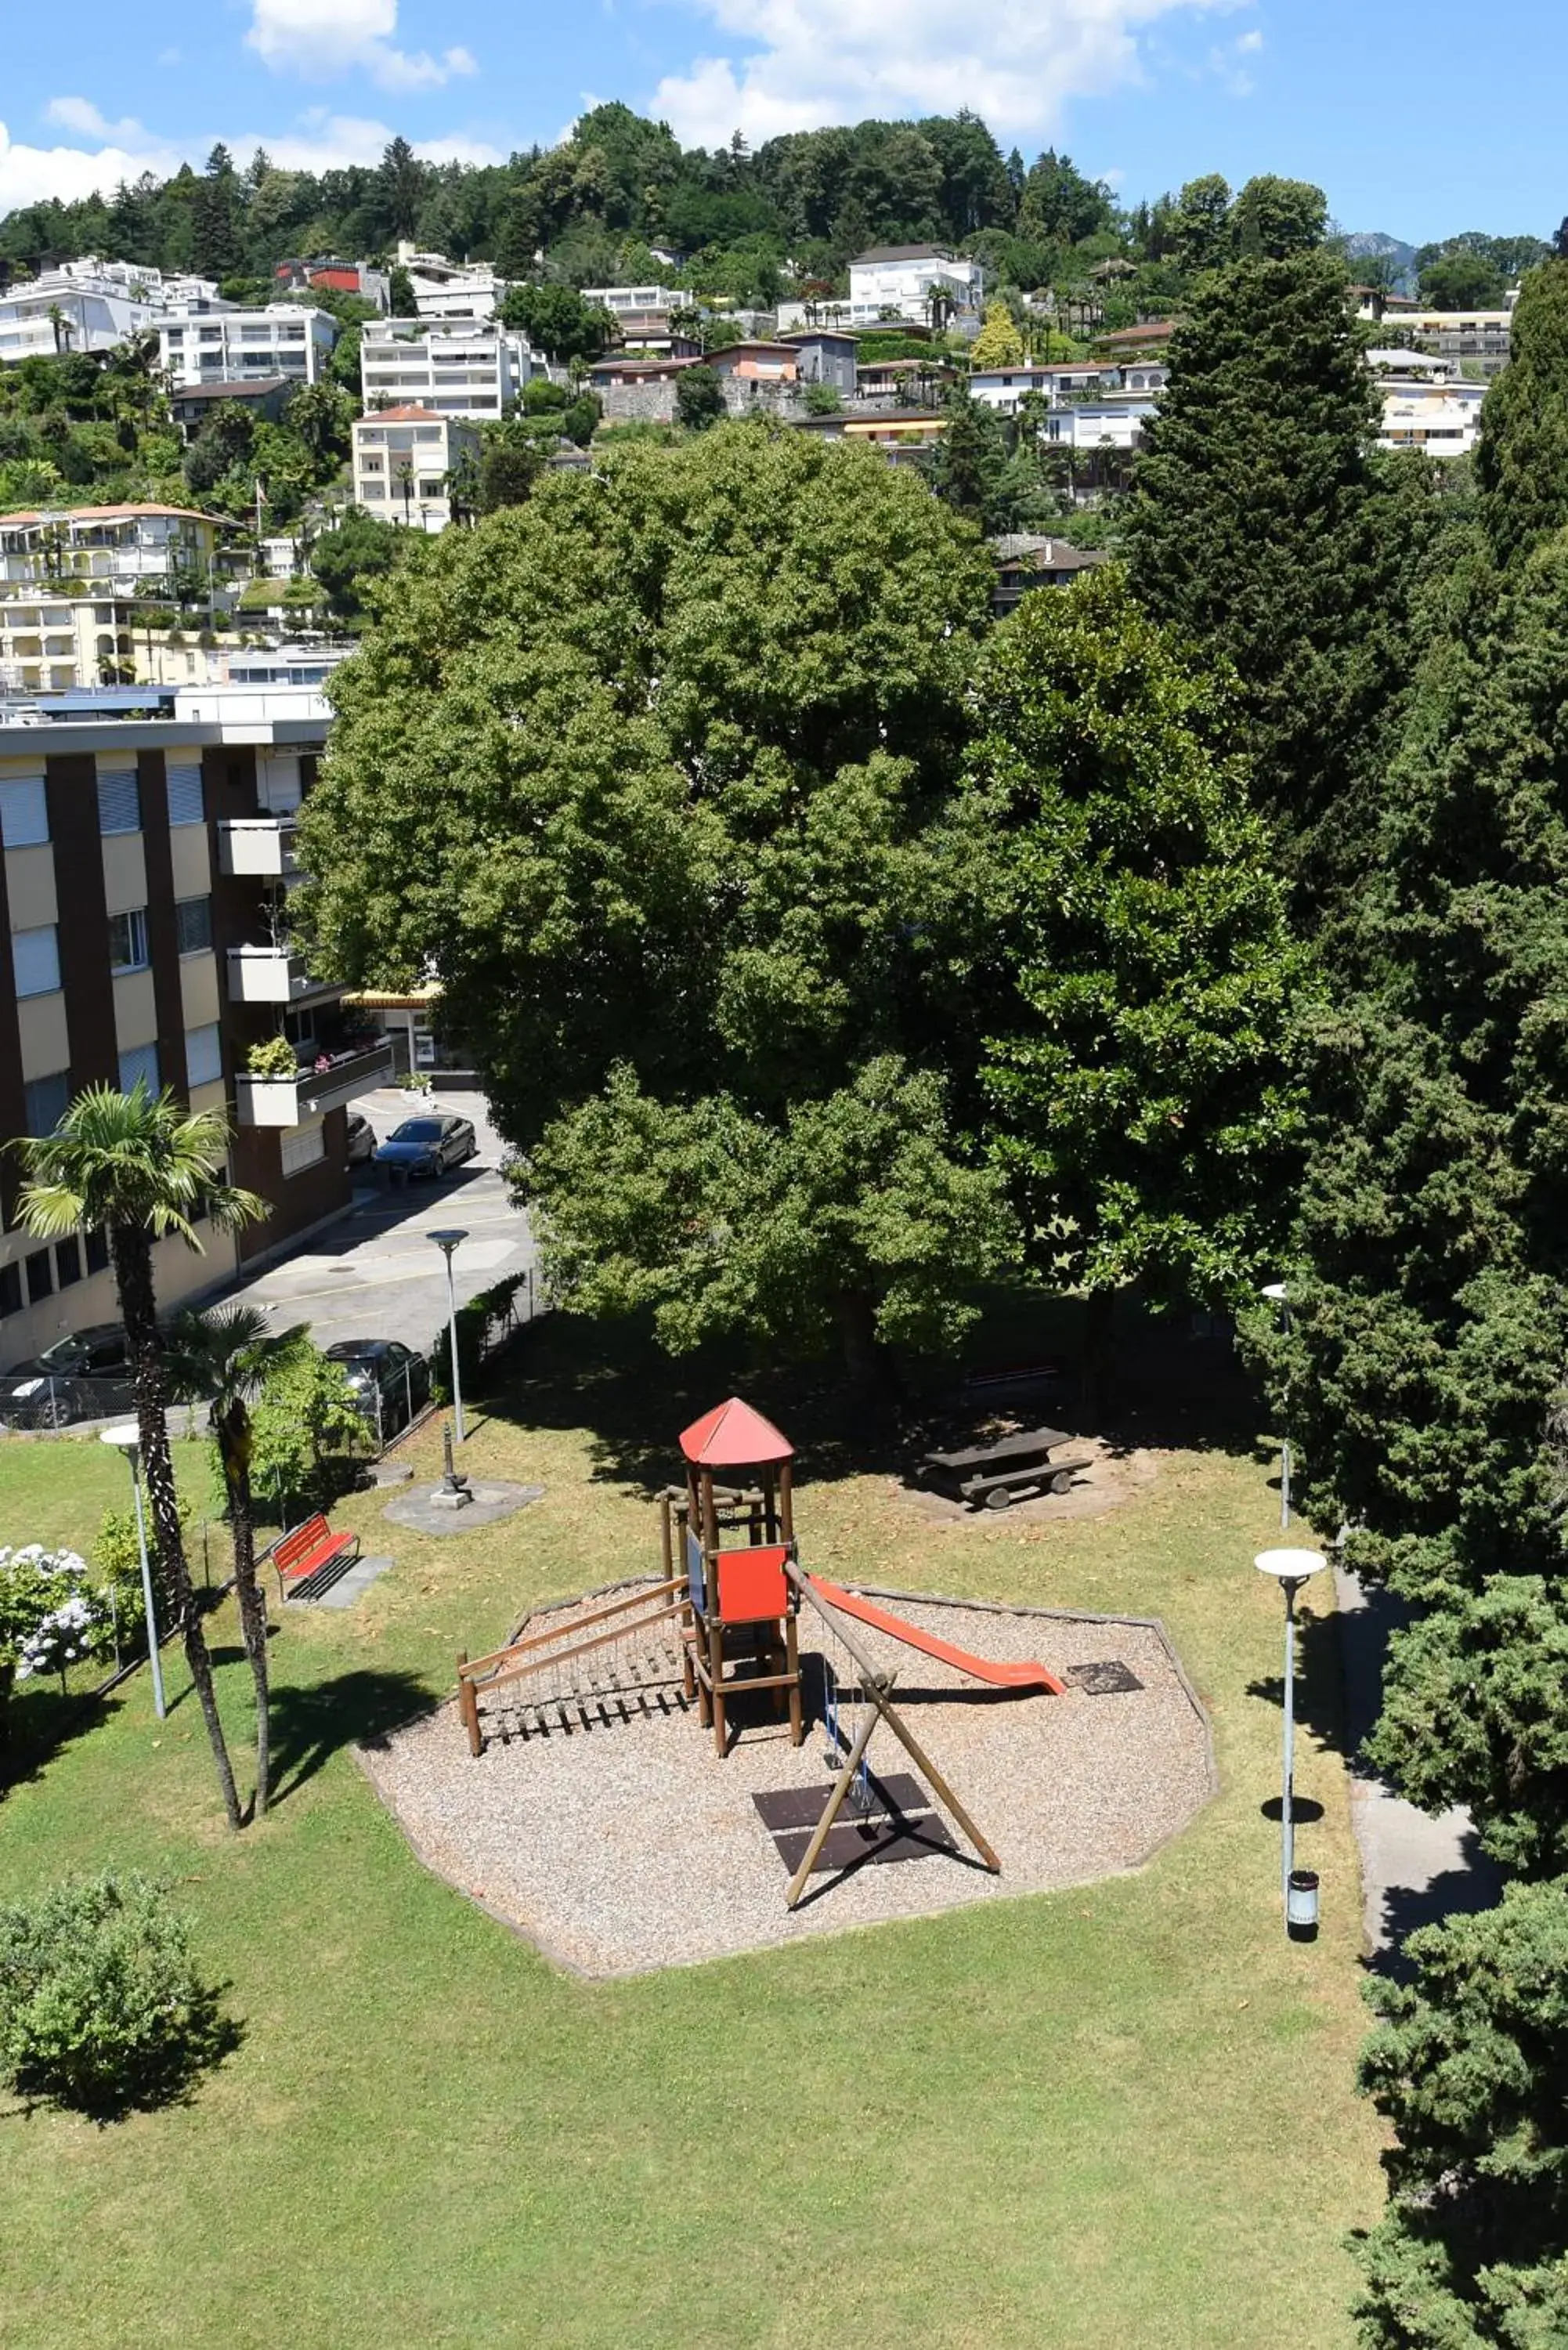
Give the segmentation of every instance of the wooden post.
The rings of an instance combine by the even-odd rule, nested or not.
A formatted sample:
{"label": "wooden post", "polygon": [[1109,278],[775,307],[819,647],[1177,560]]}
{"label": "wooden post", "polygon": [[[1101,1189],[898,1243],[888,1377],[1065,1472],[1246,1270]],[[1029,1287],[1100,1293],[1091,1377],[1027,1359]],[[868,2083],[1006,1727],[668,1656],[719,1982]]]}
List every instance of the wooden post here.
{"label": "wooden post", "polygon": [[785,1617],[785,1643],[786,1669],[792,1677],[788,1694],[792,1744],[798,1749],[805,1736],[801,1688],[797,1611],[791,1607]]}
{"label": "wooden post", "polygon": [[867,1706],[856,1741],[832,1788],[825,1809],[786,1892],[786,1907],[793,1910],[804,1893],[810,1876],[854,1779],[878,1716],[875,1707]]}
{"label": "wooden post", "polygon": [[460,1716],[467,1734],[472,1757],[478,1758],[482,1752],[483,1743],[478,1715],[477,1696],[473,1684],[462,1669],[468,1665],[468,1654],[463,1650],[459,1657],[458,1704]]}
{"label": "wooden post", "polygon": [[792,1464],[786,1461],[779,1466],[778,1502],[779,1526],[781,1538],[787,1543],[794,1540],[792,1493]]}
{"label": "wooden post", "polygon": [[711,1718],[716,1754],[722,1760],[726,1753],[727,1742],[723,1686],[723,1640],[722,1625],[716,1610],[707,1617],[709,1668],[711,1685]]}

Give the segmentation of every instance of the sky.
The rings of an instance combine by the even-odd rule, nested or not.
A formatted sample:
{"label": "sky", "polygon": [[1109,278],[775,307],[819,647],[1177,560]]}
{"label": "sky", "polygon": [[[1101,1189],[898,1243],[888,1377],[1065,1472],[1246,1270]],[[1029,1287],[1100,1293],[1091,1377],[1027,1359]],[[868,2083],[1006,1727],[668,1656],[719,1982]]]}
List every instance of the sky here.
{"label": "sky", "polygon": [[1315,181],[1339,226],[1426,242],[1466,229],[1551,234],[1568,209],[1568,169],[1560,167],[1562,93],[1568,85],[1568,12],[1558,0],[1442,0],[1367,6],[1365,0],[163,0],[152,8],[83,0],[57,17],[35,0],[0,0],[0,212],[51,195],[69,200],[150,169],[162,176],[222,140],[244,163],[258,145],[288,169],[374,161],[395,131],[430,158],[493,162],[519,148],[556,142],[586,107],[614,97],[669,121],[684,144],[718,145],[739,127],[753,144],[785,130],[972,108],[1028,160],[1052,143],[1131,203],[1213,170],[1238,184],[1260,170]]}

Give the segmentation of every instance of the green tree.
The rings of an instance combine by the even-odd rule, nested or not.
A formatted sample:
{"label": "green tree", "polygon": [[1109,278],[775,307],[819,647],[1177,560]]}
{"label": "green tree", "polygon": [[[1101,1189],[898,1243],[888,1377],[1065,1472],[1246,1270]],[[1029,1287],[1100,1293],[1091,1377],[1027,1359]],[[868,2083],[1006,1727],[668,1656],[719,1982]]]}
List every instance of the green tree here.
{"label": "green tree", "polygon": [[[928,852],[965,723],[963,685],[989,618],[991,563],[919,480],[864,452],[749,423],[659,445],[614,445],[592,478],[549,475],[524,505],[431,544],[429,570],[400,574],[352,678],[340,672],[333,758],[304,811],[313,879],[302,917],[335,972],[440,973],[453,1024],[470,1040],[504,1133],[529,1159],[528,1188],[566,1249],[585,1215],[571,1197],[597,1102],[641,1100],[692,1149],[641,1168],[649,1283],[680,1287],[665,1252],[673,1194],[741,1118],[776,1145],[781,1217],[809,1122],[855,1131],[886,1091],[889,1134],[918,1116],[959,1189],[964,1157],[923,1080],[946,1075],[942,986],[928,919],[944,884]],[[916,1312],[909,1291],[857,1285],[838,1297],[751,1302],[819,1329],[836,1322],[856,1359]],[[743,1320],[764,1236],[711,1227],[711,1247],[735,1268],[722,1294]],[[959,1278],[930,1262],[928,1327],[952,1324]],[[826,1280],[831,1254],[824,1237],[803,1263]],[[883,1066],[863,1107],[858,1088],[872,1062]]]}
{"label": "green tree", "polygon": [[1246,260],[1199,280],[1171,346],[1171,383],[1146,432],[1126,525],[1134,587],[1151,613],[1232,665],[1241,679],[1257,792],[1298,872],[1314,879],[1350,853],[1345,806],[1372,766],[1381,716],[1406,665],[1402,590],[1419,518],[1389,493],[1370,452],[1377,400],[1345,299],[1343,272],[1330,260],[1309,253],[1285,260]]}
{"label": "green tree", "polygon": [[1312,252],[1323,244],[1327,222],[1326,200],[1322,190],[1312,183],[1262,174],[1248,182],[1236,197],[1231,219],[1233,245],[1239,258],[1283,261]]}
{"label": "green tree", "polygon": [[1524,279],[1512,317],[1511,364],[1490,388],[1483,404],[1476,464],[1483,527],[1497,560],[1510,565],[1568,520],[1568,258],[1547,261]]}
{"label": "green tree", "polygon": [[1232,255],[1232,232],[1230,215],[1231,195],[1228,182],[1217,172],[1197,178],[1182,186],[1168,222],[1168,235],[1173,255],[1179,267],[1189,276],[1222,266]]}
{"label": "green tree", "polygon": [[964,383],[954,387],[944,406],[946,427],[931,455],[929,469],[931,483],[938,498],[982,531],[993,526],[1006,454],[1001,426],[992,410],[972,396]]}
{"label": "green tree", "polygon": [[1421,269],[1418,283],[1420,297],[1429,307],[1444,311],[1501,309],[1505,288],[1503,273],[1483,255],[1453,250],[1439,255]]}
{"label": "green tree", "polygon": [[393,266],[389,274],[389,308],[390,316],[410,319],[419,317],[418,303],[411,277],[406,267],[400,264]]}
{"label": "green tree", "polygon": [[1075,244],[1113,227],[1116,215],[1110,191],[1104,182],[1088,182],[1066,156],[1049,149],[1038,158],[1027,174],[1020,197],[1017,222],[1019,235],[1046,244]]}
{"label": "green tree", "polygon": [[1568,1878],[1508,1887],[1498,1908],[1420,1930],[1405,1946],[1414,1973],[1408,1982],[1373,1979],[1366,1992],[1380,2019],[1362,2058],[1359,2082],[1396,2135],[1384,2161],[1389,2186],[1388,2211],[1361,2249],[1367,2287],[1356,2313],[1367,2350],[1527,2350],[1568,2339],[1568,2137],[1562,2085],[1568,2063]]}
{"label": "green tree", "polygon": [[509,286],[499,313],[505,326],[524,332],[533,347],[559,366],[575,359],[592,359],[603,353],[615,328],[610,313],[584,301],[570,286],[556,284],[522,283]]}
{"label": "green tree", "polygon": [[971,370],[1023,366],[1025,357],[1023,340],[1007,304],[1002,301],[994,301],[987,305],[983,324],[970,350]]}
{"label": "green tree", "polygon": [[373,583],[385,577],[408,553],[406,536],[392,524],[357,509],[350,509],[333,530],[322,534],[311,546],[311,570],[326,592],[333,617],[350,625],[364,620],[369,611],[368,593]]}
{"label": "green tree", "polygon": [[1052,1286],[1083,1289],[1095,1303],[1090,1326],[1103,1336],[1116,1290],[1136,1283],[1156,1302],[1231,1300],[1248,1288],[1282,1242],[1303,1117],[1293,1067],[1292,1030],[1305,978],[1303,953],[1291,941],[1266,828],[1247,803],[1234,685],[1139,611],[1116,566],[1061,591],[1032,594],[994,634],[972,688],[981,732],[968,759],[948,863],[957,962],[965,938],[986,944],[970,976],[987,1028],[980,1066],[992,1153],[1010,1179],[1035,1267]]}
{"label": "green tree", "polygon": [[177,1317],[167,1341],[166,1363],[169,1390],[178,1400],[205,1402],[227,1500],[242,1633],[253,1676],[256,1712],[256,1752],[253,1817],[265,1815],[270,1787],[270,1722],[266,1609],[256,1575],[255,1524],[251,1476],[253,1440],[251,1409],[307,1341],[303,1326],[273,1334],[264,1309],[244,1304]]}
{"label": "green tree", "polygon": [[175,1235],[200,1254],[199,1219],[217,1232],[233,1232],[269,1213],[266,1202],[223,1178],[230,1135],[221,1115],[186,1113],[169,1092],[154,1097],[140,1082],[129,1097],[102,1086],[87,1087],[70,1104],[53,1133],[19,1143],[27,1175],[19,1200],[19,1218],[28,1232],[50,1241],[83,1229],[104,1228],[128,1342],[140,1440],[161,1582],[173,1601],[192,1679],[198,1692],[230,1826],[240,1826],[240,1808],[214,1692],[210,1659],[184,1551],[168,1437],[167,1384],[157,1319],[152,1259],[153,1241]]}
{"label": "green tree", "polygon": [[675,416],[680,424],[691,432],[702,432],[722,421],[726,413],[723,388],[718,374],[707,367],[699,365],[684,369],[677,379],[675,390]]}
{"label": "green tree", "polygon": [[487,429],[480,459],[477,490],[478,512],[487,515],[526,501],[547,464],[547,452],[537,439],[519,433],[504,424]]}

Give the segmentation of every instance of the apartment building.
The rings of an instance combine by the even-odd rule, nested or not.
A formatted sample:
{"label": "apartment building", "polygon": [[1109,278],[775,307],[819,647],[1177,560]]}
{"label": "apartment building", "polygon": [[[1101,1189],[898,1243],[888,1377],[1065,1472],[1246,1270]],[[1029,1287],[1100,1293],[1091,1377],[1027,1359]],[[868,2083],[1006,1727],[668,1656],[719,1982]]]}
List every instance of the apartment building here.
{"label": "apartment building", "polygon": [[692,307],[691,296],[659,286],[603,287],[585,289],[582,300],[607,310],[615,320],[617,346],[629,353],[647,357],[696,355],[699,348],[691,338],[676,335],[671,316],[677,309]]}
{"label": "apartment building", "polygon": [[16,363],[27,357],[109,350],[152,326],[179,302],[217,298],[217,286],[196,277],[166,278],[158,271],[132,264],[88,257],[66,262],[0,294],[0,364]]}
{"label": "apartment building", "polygon": [[421,320],[492,321],[507,288],[488,262],[453,263],[444,255],[421,251],[405,239],[397,245],[397,265],[407,273],[413,293],[417,314]]}
{"label": "apartment building", "polygon": [[[393,1048],[336,989],[316,985],[288,942],[287,892],[296,874],[293,832],[325,739],[327,706],[313,685],[167,694],[162,717],[122,718],[110,706],[27,726],[0,726],[0,909],[10,947],[0,998],[0,1143],[50,1129],[77,1091],[89,1084],[166,1087],[194,1108],[224,1108],[234,1124],[232,1177],[270,1201],[270,1219],[235,1237],[211,1235],[204,1257],[168,1241],[155,1250],[160,1304],[166,1310],[344,1210],[350,1198],[345,1159],[345,1105],[390,1074]],[[118,1318],[102,1233],[88,1232],[43,1245],[17,1228],[18,1158],[0,1149],[0,1361],[26,1359],[69,1330]],[[281,1033],[296,1048],[296,1076],[262,1079],[247,1072],[250,1047]]]}
{"label": "apartment building", "polygon": [[74,592],[128,596],[151,588],[161,591],[176,579],[205,581],[225,573],[241,559],[230,550],[238,525],[192,509],[145,503],[24,511],[0,515],[0,602],[18,596],[30,606],[41,594],[48,602],[64,601]]}
{"label": "apartment building", "polygon": [[361,393],[365,411],[390,406],[416,406],[441,413],[498,421],[520,397],[528,380],[549,372],[522,334],[493,323],[389,319],[366,324],[361,338]]}
{"label": "apartment building", "polygon": [[1417,448],[1434,458],[1449,458],[1471,453],[1479,442],[1482,387],[1453,384],[1428,389],[1417,385],[1392,386],[1385,393],[1377,445],[1388,449]]}
{"label": "apartment building", "polygon": [[452,521],[452,478],[466,460],[477,467],[483,440],[478,424],[411,403],[387,408],[358,420],[352,429],[352,467],[355,501],[383,519],[434,533]]}
{"label": "apartment building", "polygon": [[337,322],[326,312],[294,302],[274,303],[260,310],[246,310],[216,302],[156,319],[161,361],[175,387],[283,376],[296,384],[314,384],[324,376],[338,331]]}
{"label": "apartment building", "polygon": [[960,320],[978,314],[983,288],[981,265],[931,244],[873,247],[850,261],[850,296],[810,305],[797,300],[779,304],[775,321],[780,333],[815,324],[821,319],[836,328],[873,326],[882,320],[929,322],[934,303],[941,303]]}

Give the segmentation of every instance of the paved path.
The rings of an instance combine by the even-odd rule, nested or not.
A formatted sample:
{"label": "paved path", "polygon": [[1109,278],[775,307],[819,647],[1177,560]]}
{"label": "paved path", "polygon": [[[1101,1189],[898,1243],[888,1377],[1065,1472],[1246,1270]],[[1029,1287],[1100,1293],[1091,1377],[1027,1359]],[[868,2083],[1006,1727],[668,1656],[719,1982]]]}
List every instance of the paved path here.
{"label": "paved path", "polygon": [[[479,1157],[445,1179],[389,1188],[369,1167],[357,1168],[354,1211],[307,1242],[301,1252],[268,1267],[228,1295],[265,1307],[275,1329],[304,1320],[318,1346],[367,1337],[397,1339],[422,1351],[445,1329],[448,1307],[443,1258],[430,1236],[432,1229],[456,1225],[471,1235],[454,1253],[455,1288],[460,1304],[514,1272],[535,1268],[535,1252],[525,1217],[511,1206],[499,1169],[500,1145],[478,1095],[438,1094],[433,1107],[473,1119],[480,1144]],[[411,1110],[408,1094],[389,1089],[367,1096],[355,1105],[382,1138]]]}
{"label": "paved path", "polygon": [[1393,1794],[1357,1757],[1378,1713],[1384,1660],[1390,1634],[1407,1620],[1407,1610],[1386,1590],[1364,1587],[1355,1576],[1336,1566],[1334,1573],[1343,1659],[1347,1735],[1350,1747],[1352,1816],[1361,1864],[1366,1946],[1373,1954],[1394,1953],[1409,1931],[1450,1913],[1488,1908],[1499,1898],[1501,1879],[1480,1848],[1468,1812],[1459,1806],[1433,1819]]}

